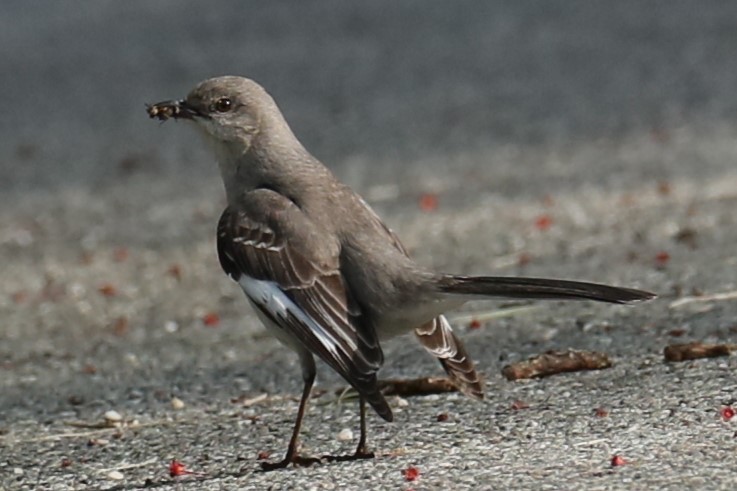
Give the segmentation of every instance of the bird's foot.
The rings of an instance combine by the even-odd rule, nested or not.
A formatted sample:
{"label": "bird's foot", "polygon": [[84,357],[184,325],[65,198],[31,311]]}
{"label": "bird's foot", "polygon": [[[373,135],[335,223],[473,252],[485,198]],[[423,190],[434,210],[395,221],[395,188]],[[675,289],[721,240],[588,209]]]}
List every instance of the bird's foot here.
{"label": "bird's foot", "polygon": [[375,453],[369,451],[364,448],[359,448],[354,454],[348,455],[334,456],[328,455],[322,457],[328,462],[344,462],[358,460],[371,459],[375,458]]}
{"label": "bird's foot", "polygon": [[296,467],[308,467],[314,464],[321,463],[321,459],[308,457],[304,457],[298,455],[288,456],[280,462],[261,462],[261,468],[263,472],[267,472],[288,467],[290,464]]}

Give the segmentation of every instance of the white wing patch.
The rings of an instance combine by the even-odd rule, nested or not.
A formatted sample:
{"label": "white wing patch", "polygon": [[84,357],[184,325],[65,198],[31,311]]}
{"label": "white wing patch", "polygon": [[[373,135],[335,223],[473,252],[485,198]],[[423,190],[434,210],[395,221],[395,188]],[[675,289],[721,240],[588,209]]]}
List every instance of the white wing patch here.
{"label": "white wing patch", "polygon": [[[331,352],[336,360],[340,359],[339,352],[344,350],[329,332],[301,309],[287,296],[275,282],[255,279],[243,274],[238,281],[243,290],[250,300],[263,308],[271,314],[273,321],[281,332],[275,333],[280,340],[285,341],[284,334],[288,338],[296,338],[296,333],[288,332],[291,330],[285,327],[286,321],[290,316],[297,319],[308,331],[318,339],[321,344]],[[357,350],[356,344],[350,339],[349,349]]]}
{"label": "white wing patch", "polygon": [[240,244],[247,246],[251,246],[256,248],[275,252],[279,252],[284,248],[284,244],[274,246],[265,244],[261,240],[257,240],[247,239],[243,237],[237,237],[231,240],[235,243]]}

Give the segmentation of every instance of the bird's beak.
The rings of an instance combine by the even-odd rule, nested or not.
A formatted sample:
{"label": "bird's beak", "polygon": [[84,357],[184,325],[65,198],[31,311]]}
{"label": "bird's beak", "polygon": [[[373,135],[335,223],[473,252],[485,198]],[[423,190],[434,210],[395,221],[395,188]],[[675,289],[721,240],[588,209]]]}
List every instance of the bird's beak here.
{"label": "bird's beak", "polygon": [[161,121],[165,121],[171,118],[178,119],[187,119],[192,120],[198,117],[203,117],[203,115],[195,108],[190,105],[184,100],[175,101],[174,99],[153,104],[147,104],[146,106],[149,117],[158,119]]}

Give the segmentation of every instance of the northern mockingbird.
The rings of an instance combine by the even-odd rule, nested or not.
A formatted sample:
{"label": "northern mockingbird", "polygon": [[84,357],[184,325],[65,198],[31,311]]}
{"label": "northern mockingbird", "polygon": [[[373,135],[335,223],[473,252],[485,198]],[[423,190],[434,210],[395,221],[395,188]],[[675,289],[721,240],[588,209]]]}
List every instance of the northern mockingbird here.
{"label": "northern mockingbird", "polygon": [[262,465],[266,470],[318,461],[298,456],[298,435],[316,372],[314,354],[323,360],[358,392],[360,399],[360,438],[355,454],[331,459],[346,460],[373,457],[366,444],[366,401],[384,419],[392,422],[392,411],[377,386],[377,372],[384,362],[380,340],[412,331],[423,346],[438,359],[459,390],[476,399],[483,396],[482,382],[460,340],[456,337],[443,313],[477,297],[496,297],[543,299],[584,299],[623,304],[652,299],[654,294],[638,290],[590,283],[539,278],[470,276],[436,273],[417,264],[409,256],[398,239],[361,197],[340,181],[302,146],[291,130],[271,96],[258,84],[246,78],[226,76],[200,82],[183,100],[161,102],[147,107],[150,117],[164,121],[170,118],[193,120],[217,156],[228,202],[217,227],[217,251],[222,268],[241,288],[268,330],[298,354],[301,364],[304,387],[293,432],[284,460]]}

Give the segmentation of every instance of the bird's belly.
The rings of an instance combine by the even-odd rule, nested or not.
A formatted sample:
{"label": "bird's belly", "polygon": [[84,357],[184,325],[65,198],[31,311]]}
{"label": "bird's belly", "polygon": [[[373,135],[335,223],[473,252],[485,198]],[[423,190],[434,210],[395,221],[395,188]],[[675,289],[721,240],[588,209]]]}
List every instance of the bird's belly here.
{"label": "bird's belly", "polygon": [[380,340],[388,339],[394,337],[405,334],[446,312],[460,307],[466,301],[459,298],[447,297],[426,302],[422,302],[415,305],[405,305],[401,308],[395,310],[390,314],[383,317],[375,324]]}

